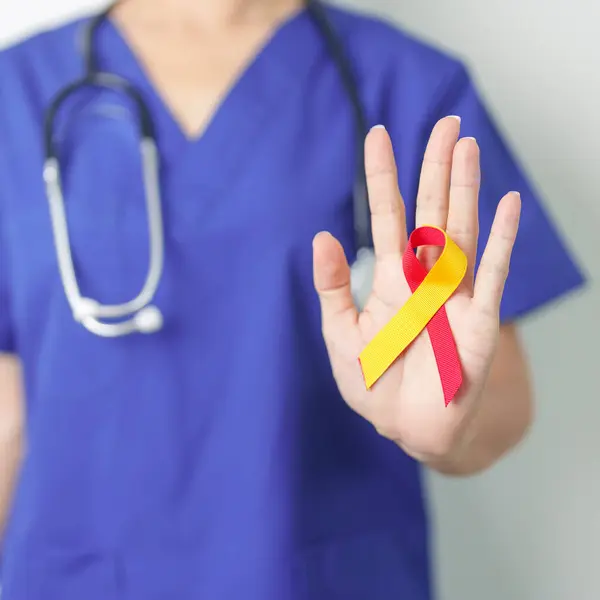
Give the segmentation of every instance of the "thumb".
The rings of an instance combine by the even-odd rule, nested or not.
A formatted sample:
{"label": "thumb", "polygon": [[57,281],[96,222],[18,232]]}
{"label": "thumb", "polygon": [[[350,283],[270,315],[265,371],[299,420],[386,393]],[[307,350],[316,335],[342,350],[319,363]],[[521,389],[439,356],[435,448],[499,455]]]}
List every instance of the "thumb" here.
{"label": "thumb", "polygon": [[342,321],[352,324],[356,323],[358,316],[357,311],[352,298],[350,282],[350,269],[343,249],[339,241],[327,232],[321,232],[313,239],[313,262],[314,284],[320,299],[324,329],[329,328],[336,323],[338,324]]}

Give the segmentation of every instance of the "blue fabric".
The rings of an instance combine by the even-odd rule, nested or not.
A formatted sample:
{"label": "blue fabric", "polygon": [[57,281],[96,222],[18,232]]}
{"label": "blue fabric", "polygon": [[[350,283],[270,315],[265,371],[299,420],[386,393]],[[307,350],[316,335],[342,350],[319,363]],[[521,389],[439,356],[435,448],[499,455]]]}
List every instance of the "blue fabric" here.
{"label": "blue fabric", "polygon": [[[242,76],[201,138],[187,141],[117,31],[108,23],[99,32],[98,49],[104,69],[123,75],[140,87],[157,123],[166,228],[166,265],[156,302],[166,318],[163,332],[112,340],[96,338],[73,321],[59,280],[43,183],[41,132],[45,109],[56,92],[82,74],[77,44],[81,21],[41,34],[0,54],[0,200],[2,265],[0,269],[0,349],[19,353],[25,368],[28,420],[28,452],[3,547],[3,600],[336,600],[429,600],[430,588],[427,523],[418,465],[347,408],[337,392],[320,332],[319,310],[311,279],[311,237],[321,229],[331,230],[353,256],[351,187],[353,182],[354,134],[352,114],[336,70],[310,18],[304,12],[286,23]],[[400,183],[412,215],[424,144],[436,118],[451,112],[463,116],[463,134],[477,136],[483,151],[482,236],[486,235],[498,198],[513,187],[523,192],[524,218],[503,308],[505,320],[517,316],[575,287],[582,279],[490,121],[461,64],[384,24],[337,9],[330,12],[356,67],[361,95],[371,123],[387,124],[398,155]],[[107,303],[127,300],[138,292],[147,266],[147,236],[136,132],[127,102],[111,93],[86,90],[61,111],[57,128],[75,262],[84,293]]]}

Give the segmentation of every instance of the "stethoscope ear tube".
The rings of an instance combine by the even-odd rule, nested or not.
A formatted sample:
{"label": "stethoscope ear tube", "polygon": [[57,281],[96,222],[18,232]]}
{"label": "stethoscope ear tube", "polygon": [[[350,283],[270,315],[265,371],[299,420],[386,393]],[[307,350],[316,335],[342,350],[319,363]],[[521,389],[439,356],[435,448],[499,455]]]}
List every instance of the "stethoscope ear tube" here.
{"label": "stethoscope ear tube", "polygon": [[337,65],[341,82],[349,98],[355,124],[355,179],[353,189],[353,201],[355,240],[357,250],[372,248],[371,220],[368,198],[364,160],[364,146],[365,138],[368,132],[368,124],[362,101],[359,94],[359,90],[352,67],[344,49],[330,21],[325,8],[322,3],[317,0],[309,0],[306,4],[316,25],[319,29],[333,61]]}
{"label": "stethoscope ear tube", "polygon": [[364,141],[368,131],[367,120],[352,68],[330,22],[326,10],[318,0],[308,0],[307,4],[315,22],[322,34],[324,40],[333,60],[338,67],[339,73],[352,107],[355,122],[356,146],[356,173],[353,190],[353,211],[355,242],[357,253],[355,261],[352,267],[352,293],[358,309],[363,309],[370,294],[373,282],[375,259],[372,249],[373,245],[370,210],[364,163]]}

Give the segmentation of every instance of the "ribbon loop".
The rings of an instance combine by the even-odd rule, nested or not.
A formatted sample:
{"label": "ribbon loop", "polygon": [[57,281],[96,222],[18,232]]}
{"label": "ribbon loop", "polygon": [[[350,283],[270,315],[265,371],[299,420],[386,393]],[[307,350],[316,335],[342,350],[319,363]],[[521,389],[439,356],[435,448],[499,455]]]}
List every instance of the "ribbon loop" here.
{"label": "ribbon loop", "polygon": [[[417,229],[411,234],[403,259],[403,268],[407,282],[413,293],[392,319],[382,328],[360,354],[359,359],[366,386],[369,390],[385,372],[426,327],[431,340],[443,390],[446,406],[453,399],[462,383],[462,371],[458,354],[444,305],[457,289],[466,274],[467,266],[466,256],[441,228],[425,226]],[[430,245],[443,247],[442,254],[428,273],[415,255],[416,247]]]}

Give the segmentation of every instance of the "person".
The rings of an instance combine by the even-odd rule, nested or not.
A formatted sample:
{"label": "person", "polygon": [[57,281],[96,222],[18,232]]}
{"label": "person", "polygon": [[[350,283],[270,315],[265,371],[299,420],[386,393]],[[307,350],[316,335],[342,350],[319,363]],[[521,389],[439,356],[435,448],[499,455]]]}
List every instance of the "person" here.
{"label": "person", "polygon": [[[113,337],[94,334],[85,315],[74,319],[55,248],[56,199],[44,189],[44,124],[56,95],[86,73],[81,39],[89,18],[79,19],[20,42],[0,53],[0,405],[1,415],[2,600],[224,599],[281,600],[431,598],[427,518],[421,482],[422,466],[463,477],[489,468],[522,438],[532,421],[532,392],[516,320],[582,284],[582,276],[484,106],[464,64],[380,20],[329,5],[324,9],[350,61],[370,131],[365,142],[365,160],[376,262],[371,296],[360,314],[350,291],[350,267],[355,257],[353,199],[356,128],[348,96],[328,47],[313,19],[315,4],[291,0],[126,0],[116,5],[99,25],[92,41],[98,68],[136,86],[153,120],[158,150],[164,236],[164,265],[153,303],[162,312],[161,330]],[[105,304],[128,301],[143,286],[151,240],[134,99],[118,90],[87,84],[57,109],[52,134],[57,149],[71,252],[80,292]],[[423,224],[441,227],[469,259],[466,277],[446,306],[465,380],[455,400],[446,408],[428,335],[423,333],[368,392],[362,380],[357,355],[411,295],[401,267],[408,233]],[[427,248],[418,256],[428,268],[439,258],[439,250]]]}

